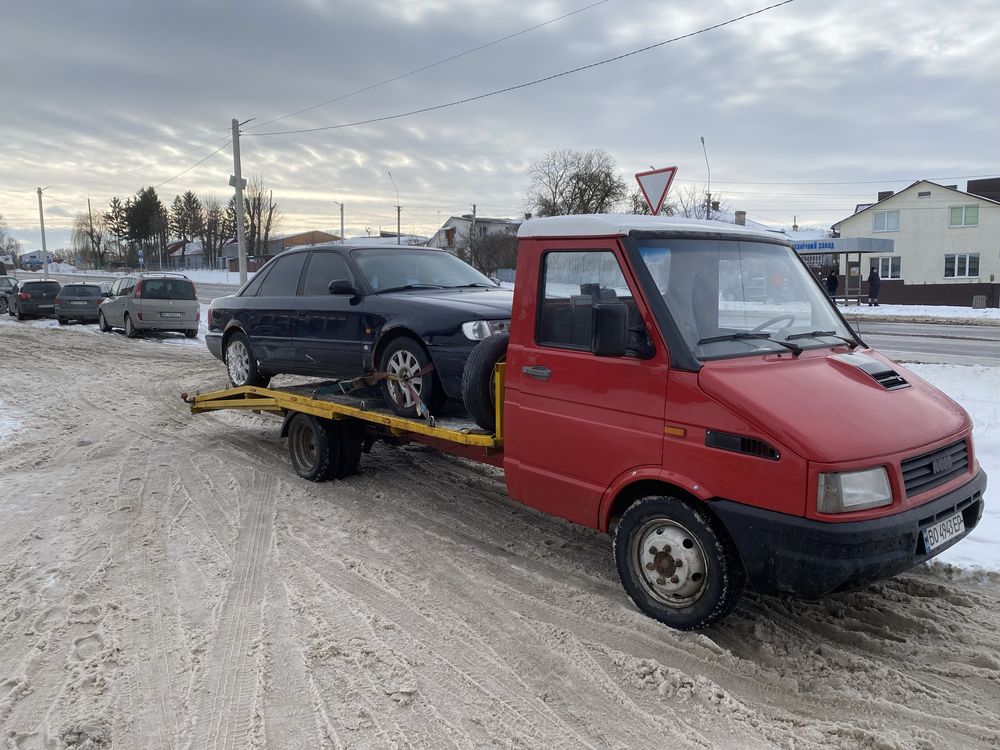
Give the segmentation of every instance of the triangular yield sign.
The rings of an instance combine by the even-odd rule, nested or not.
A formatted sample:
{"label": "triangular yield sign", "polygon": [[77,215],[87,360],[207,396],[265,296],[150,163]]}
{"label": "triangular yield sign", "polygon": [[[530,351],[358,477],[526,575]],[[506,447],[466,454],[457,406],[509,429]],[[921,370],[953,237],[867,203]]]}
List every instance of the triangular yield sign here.
{"label": "triangular yield sign", "polygon": [[677,171],[677,167],[669,167],[635,174],[641,190],[651,211],[652,215],[658,215]]}

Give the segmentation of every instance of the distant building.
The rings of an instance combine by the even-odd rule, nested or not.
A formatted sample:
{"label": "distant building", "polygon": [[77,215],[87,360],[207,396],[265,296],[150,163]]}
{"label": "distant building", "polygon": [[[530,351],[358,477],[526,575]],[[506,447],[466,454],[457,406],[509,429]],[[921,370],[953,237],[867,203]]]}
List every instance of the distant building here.
{"label": "distant building", "polygon": [[880,193],[878,202],[860,205],[856,213],[832,225],[835,235],[844,238],[893,239],[895,251],[890,255],[873,254],[866,257],[867,267],[860,269],[866,278],[872,265],[877,268],[883,281],[879,300],[890,303],[971,306],[975,300],[990,307],[1000,307],[1000,289],[995,281],[1000,272],[1000,180],[982,180],[969,183],[970,192],[921,179],[898,193]]}
{"label": "distant building", "polygon": [[507,219],[480,217],[473,218],[472,214],[467,214],[460,216],[451,216],[432,237],[428,244],[433,247],[442,248],[453,254],[457,254],[459,248],[466,247],[474,223],[476,236],[481,237],[500,232],[515,234],[521,222]]}

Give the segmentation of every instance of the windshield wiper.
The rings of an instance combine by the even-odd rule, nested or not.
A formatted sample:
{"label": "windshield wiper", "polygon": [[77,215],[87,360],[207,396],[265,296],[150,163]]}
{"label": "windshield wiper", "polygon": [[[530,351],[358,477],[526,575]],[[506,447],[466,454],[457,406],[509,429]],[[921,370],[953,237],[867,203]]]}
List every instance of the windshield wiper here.
{"label": "windshield wiper", "polygon": [[859,346],[859,342],[839,335],[834,331],[826,331],[816,330],[809,332],[804,332],[791,335],[785,337],[785,341],[805,338],[828,337],[836,338],[844,342],[852,349]]}
{"label": "windshield wiper", "polygon": [[485,287],[486,288],[499,288],[497,285],[489,283],[479,282],[473,282],[466,284],[458,285],[449,288]]}
{"label": "windshield wiper", "polygon": [[768,340],[769,342],[778,344],[790,350],[797,356],[803,351],[802,347],[782,340],[773,339],[770,334],[763,332],[752,332],[743,331],[735,333],[699,339],[698,344],[702,344],[727,341],[754,340]]}
{"label": "windshield wiper", "polygon": [[446,288],[440,285],[416,283],[414,284],[410,284],[382,289],[376,290],[375,294],[405,290],[418,289],[439,289]]}

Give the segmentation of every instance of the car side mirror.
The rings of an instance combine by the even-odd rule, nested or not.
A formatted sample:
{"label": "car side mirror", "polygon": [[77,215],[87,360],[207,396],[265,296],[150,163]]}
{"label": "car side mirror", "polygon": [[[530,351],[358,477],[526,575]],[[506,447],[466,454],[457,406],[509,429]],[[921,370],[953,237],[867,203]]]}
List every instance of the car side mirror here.
{"label": "car side mirror", "polygon": [[106,291],[105,291],[101,293],[104,298],[108,298],[110,297],[110,293]]}
{"label": "car side mirror", "polygon": [[597,356],[614,357],[624,356],[626,352],[628,310],[626,304],[619,302],[599,302],[593,305],[592,326],[592,337],[591,352]]}
{"label": "car side mirror", "polygon": [[358,293],[350,281],[343,279],[336,279],[329,282],[328,290],[330,294],[339,295],[345,295],[356,296]]}

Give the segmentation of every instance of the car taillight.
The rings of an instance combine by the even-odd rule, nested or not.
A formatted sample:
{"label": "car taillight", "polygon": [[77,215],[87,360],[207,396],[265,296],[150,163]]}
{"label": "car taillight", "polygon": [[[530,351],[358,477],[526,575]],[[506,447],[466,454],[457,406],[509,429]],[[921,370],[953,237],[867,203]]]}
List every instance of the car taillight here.
{"label": "car taillight", "polygon": [[60,299],[58,296],[54,298],[54,304],[58,305],[61,304]]}
{"label": "car taillight", "polygon": [[141,311],[139,311],[138,313],[137,311],[137,316],[140,321],[143,320],[143,316]]}
{"label": "car taillight", "polygon": [[196,322],[200,322],[200,308],[196,313]]}
{"label": "car taillight", "polygon": [[[141,280],[136,283],[134,293],[134,297],[138,299],[142,297],[142,286],[143,282]],[[141,315],[140,318],[141,320]]]}
{"label": "car taillight", "polygon": [[27,292],[19,292],[17,296],[19,300],[24,301],[29,301],[31,298],[31,294]]}

